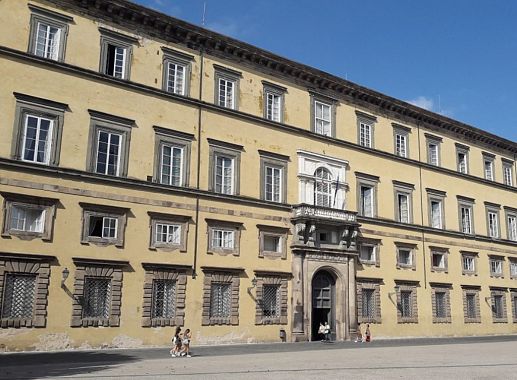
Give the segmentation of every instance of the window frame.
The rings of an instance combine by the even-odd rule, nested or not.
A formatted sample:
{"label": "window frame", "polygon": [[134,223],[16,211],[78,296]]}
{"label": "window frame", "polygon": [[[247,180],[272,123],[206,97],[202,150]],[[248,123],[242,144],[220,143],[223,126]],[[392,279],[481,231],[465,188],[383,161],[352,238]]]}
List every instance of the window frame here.
{"label": "window frame", "polygon": [[[457,172],[468,175],[470,172],[470,168],[469,157],[470,147],[462,144],[457,143],[455,144],[456,148],[456,168]],[[460,154],[464,155],[465,159],[465,171],[462,171],[461,168]]]}
{"label": "window frame", "polygon": [[[356,287],[357,289],[357,299],[358,321],[360,323],[367,323],[378,324],[382,323],[381,311],[381,307],[380,288],[381,282],[372,280],[364,279],[358,279]],[[365,290],[373,291],[373,302],[374,304],[372,316],[363,316],[363,291]]]}
{"label": "window frame", "polygon": [[[451,315],[450,294],[450,290],[452,285],[438,284],[434,284],[436,285],[431,284],[432,300],[432,316],[433,314],[432,323],[451,323],[452,321]],[[438,316],[438,310],[437,293],[444,294],[444,316]]]}
{"label": "window frame", "polygon": [[[279,203],[287,203],[287,174],[289,157],[277,154],[259,150],[260,160],[260,198],[265,201]],[[269,167],[281,170],[280,188],[279,201],[269,200],[266,198],[267,193],[266,188],[267,168]]]}
{"label": "window frame", "polygon": [[[377,198],[377,189],[379,181],[379,177],[366,174],[356,172],[357,196],[357,205],[358,215],[365,217],[377,218],[377,206],[378,205]],[[362,187],[372,188],[372,215],[365,215],[363,211],[363,206],[364,206],[362,194]]]}
{"label": "window frame", "polygon": [[[468,235],[475,235],[474,216],[474,207],[475,201],[474,199],[461,196],[457,196],[458,202],[458,208],[459,232]],[[463,228],[462,217],[462,208],[469,209],[470,221],[470,232],[465,232]]]}
{"label": "window frame", "polygon": [[[59,200],[57,199],[25,194],[11,193],[2,191],[0,194],[4,199],[3,206],[3,226],[1,234],[2,238],[8,238],[14,236],[24,240],[40,239],[44,241],[52,241],[53,237],[53,230],[56,211]],[[41,232],[11,229],[11,220],[14,206],[27,208],[41,210],[44,214],[42,224],[43,228]]]}
{"label": "window frame", "polygon": [[[188,97],[190,96],[191,79],[192,67],[192,62],[194,62],[194,56],[175,50],[162,46],[161,49],[163,54],[162,65],[162,90],[172,94]],[[173,64],[183,66],[185,71],[184,74],[183,93],[178,93],[174,91],[169,91],[168,83],[169,77],[169,64]]]}
{"label": "window frame", "polygon": [[[409,269],[416,270],[416,255],[415,250],[417,249],[417,245],[413,244],[397,242],[395,243],[396,249],[396,269]],[[400,261],[400,251],[409,251],[411,260],[411,264],[407,264]]]}
{"label": "window frame", "polygon": [[[337,100],[323,95],[315,92],[309,91],[310,103],[310,118],[311,116],[310,127],[312,132],[319,135],[328,137],[335,138],[336,134],[336,109],[338,104]],[[330,119],[329,134],[318,133],[316,130],[316,103],[319,103],[329,107],[330,108],[329,113]]]}
{"label": "window frame", "polygon": [[[489,238],[496,239],[501,239],[500,211],[500,205],[492,204],[494,203],[485,202],[485,213],[486,217],[487,235]],[[491,215],[495,215],[494,219],[496,224],[494,233],[495,235],[492,234],[492,229],[490,219],[491,221]]]}
{"label": "window frame", "polygon": [[[409,136],[411,132],[411,128],[403,126],[394,123],[392,124],[393,128],[394,144],[394,148],[393,153],[397,156],[405,158],[410,158],[409,140]],[[398,141],[397,141],[399,136],[405,138],[404,150],[404,154],[400,154],[403,152],[398,150]]]}
{"label": "window frame", "polygon": [[[86,244],[84,245],[93,244],[99,246],[104,246],[113,245],[120,248],[124,246],[125,238],[125,232],[127,221],[127,215],[131,209],[127,208],[80,202],[79,203],[82,209],[82,225],[81,244]],[[116,237],[112,238],[108,237],[98,237],[89,235],[90,221],[90,217],[107,217],[117,219],[117,230]]]}
{"label": "window frame", "polygon": [[508,186],[514,187],[515,185],[514,170],[515,163],[512,161],[502,158],[502,173],[503,183]]}
{"label": "window frame", "polygon": [[[491,301],[490,305],[492,313],[492,323],[506,323],[508,322],[506,294],[507,293],[506,288],[502,288],[490,287],[490,299]],[[502,303],[500,306],[501,308],[501,316],[498,315],[498,310],[495,299],[500,299]]]}
{"label": "window frame", "polygon": [[[427,195],[428,203],[427,201],[428,209],[428,219],[429,227],[444,230],[446,229],[445,205],[446,192],[441,191],[427,188]],[[432,203],[436,202],[440,204],[440,227],[435,227],[433,221],[433,212]]]}
{"label": "window frame", "polygon": [[[461,257],[461,261],[462,275],[472,275],[477,276],[478,272],[478,253],[474,252],[466,251],[460,251]],[[469,270],[465,268],[464,261],[465,258],[468,258],[472,259],[473,264],[474,268],[473,270]]]}
{"label": "window frame", "polygon": [[[489,261],[489,267],[490,277],[495,278],[504,278],[504,262],[505,258],[502,256],[492,255],[488,255]],[[494,271],[493,268],[493,264],[495,264],[496,263],[500,264],[499,265],[501,270],[500,273]]]}
{"label": "window frame", "polygon": [[[289,230],[288,228],[266,225],[257,224],[258,231],[259,245],[259,251],[258,258],[281,259],[283,260],[287,259],[287,241]],[[281,238],[279,243],[280,247],[280,252],[265,250],[265,244],[264,240],[266,236],[271,236]]]}
{"label": "window frame", "polygon": [[[100,49],[99,72],[112,78],[123,80],[130,80],[132,55],[133,55],[133,45],[139,46],[139,39],[123,34],[101,27],[98,28],[100,35]],[[125,50],[125,54],[124,71],[122,77],[118,78],[115,74],[108,74],[106,69],[108,58],[107,56],[108,52],[108,45],[112,45],[121,48]]]}
{"label": "window frame", "polygon": [[[359,262],[363,265],[370,266],[380,267],[380,250],[381,240],[377,239],[361,238],[358,242],[358,258]],[[373,248],[373,252],[374,258],[373,260],[363,260],[362,255],[362,247],[369,247]]]}
{"label": "window frame", "polygon": [[215,140],[208,138],[209,148],[209,179],[208,190],[212,192],[216,192],[216,161],[218,156],[225,157],[233,160],[233,170],[232,175],[233,183],[231,195],[221,192],[216,193],[230,196],[233,195],[239,195],[240,191],[240,170],[241,152],[243,151],[243,147],[239,145],[224,142]]}
{"label": "window frame", "polygon": [[[287,93],[287,88],[262,80],[263,88],[263,117],[267,120],[279,123],[284,123],[285,98],[285,94]],[[280,98],[279,120],[276,120],[272,117],[268,117],[268,105],[269,99],[268,97],[269,93]]]}
{"label": "window frame", "polygon": [[[207,253],[210,254],[228,255],[239,256],[240,254],[240,247],[241,231],[243,227],[242,223],[211,219],[206,218],[205,220],[207,225],[207,235],[208,239],[207,246]],[[217,247],[213,246],[213,235],[214,231],[229,231],[233,232],[233,248],[225,248]]]}
{"label": "window frame", "polygon": [[[399,223],[409,224],[413,224],[413,203],[412,199],[413,197],[414,185],[393,180],[394,192],[394,203],[395,209],[394,211],[395,221]],[[401,212],[399,201],[399,196],[403,196],[407,198],[407,214],[408,220],[403,222]]]}
{"label": "window frame", "polygon": [[[376,117],[356,110],[357,124],[357,144],[360,146],[372,149],[375,149],[375,124],[377,121]],[[363,125],[369,126],[369,143],[370,144],[366,145],[362,143],[361,134],[361,126]]]}
{"label": "window frame", "polygon": [[36,55],[38,27],[40,23],[56,28],[60,30],[59,43],[59,50],[56,58],[43,57],[37,56],[46,59],[50,59],[59,62],[64,62],[66,50],[68,33],[69,33],[69,24],[74,22],[73,17],[66,15],[47,9],[36,6],[32,4],[27,4],[31,12],[30,22],[29,41],[27,53]]}
{"label": "window frame", "polygon": [[[464,319],[464,323],[481,323],[480,297],[480,287],[474,286],[462,286],[463,300]],[[469,316],[468,303],[467,296],[469,295],[474,297],[475,306],[474,304],[475,310],[474,308],[475,313],[474,317]]]}
{"label": "window frame", "polygon": [[[440,247],[430,246],[430,266],[431,272],[441,272],[448,273],[448,260],[449,250],[446,248]],[[436,255],[441,255],[442,257],[443,263],[443,267],[437,266],[434,265],[434,256]]]}
{"label": "window frame", "polygon": [[[159,251],[171,252],[174,251],[179,250],[179,252],[187,252],[188,233],[189,223],[191,220],[191,216],[169,214],[160,212],[148,211],[148,213],[150,220],[149,227],[150,225],[150,238],[149,249]],[[180,235],[180,241],[178,244],[174,243],[165,243],[156,241],[156,234],[157,224],[177,225],[181,228]]]}
{"label": "window frame", "polygon": [[[206,267],[202,267],[204,274],[202,317],[201,326],[227,325],[239,326],[239,293],[241,269],[224,268]],[[210,315],[211,305],[211,292],[213,283],[222,283],[230,285],[231,304],[231,308],[229,317],[214,317]]]}
{"label": "window frame", "polygon": [[[483,171],[483,178],[488,181],[496,181],[495,170],[495,155],[492,154],[487,152],[482,152],[483,166],[482,165]],[[491,179],[487,174],[487,169],[486,165],[488,162],[490,169],[490,173]]]}
{"label": "window frame", "polygon": [[[427,133],[425,133],[426,140],[427,158],[427,164],[439,167],[441,166],[441,145],[443,141],[441,137]],[[432,158],[431,145],[435,145],[436,147],[436,163],[433,163]]]}
{"label": "window frame", "polygon": [[[517,259],[513,258],[508,258],[509,264],[509,268],[510,278],[513,279],[517,279]],[[513,271],[516,273],[512,273],[512,266],[515,270]]]}
{"label": "window frame", "polygon": [[512,309],[512,321],[513,323],[517,323],[517,289],[511,289],[510,292],[511,303]]}
{"label": "window frame", "polygon": [[[215,82],[214,89],[214,104],[221,107],[235,110],[239,110],[240,83],[240,79],[243,78],[242,73],[238,71],[225,67],[213,63],[214,71],[214,78]],[[232,101],[233,103],[231,107],[229,107],[225,104],[220,104],[220,80],[228,81],[233,83]]]}
{"label": "window frame", "polygon": [[[418,323],[418,315],[417,292],[418,283],[402,282],[396,281],[395,286],[397,298],[397,323],[401,324],[406,323]],[[403,316],[402,307],[402,292],[410,292],[411,312],[411,316]]]}
{"label": "window frame", "polygon": [[[507,238],[508,240],[517,242],[517,209],[509,208],[511,207],[504,207],[505,213],[505,217],[507,234]],[[512,226],[510,221],[511,217],[514,221],[514,225]]]}
{"label": "window frame", "polygon": [[[256,285],[256,300],[255,325],[288,325],[288,284],[290,276],[290,273],[273,272],[263,271],[255,271]],[[280,312],[278,316],[272,317],[263,315],[263,302],[264,288],[267,286],[278,286],[277,295],[278,308]]]}

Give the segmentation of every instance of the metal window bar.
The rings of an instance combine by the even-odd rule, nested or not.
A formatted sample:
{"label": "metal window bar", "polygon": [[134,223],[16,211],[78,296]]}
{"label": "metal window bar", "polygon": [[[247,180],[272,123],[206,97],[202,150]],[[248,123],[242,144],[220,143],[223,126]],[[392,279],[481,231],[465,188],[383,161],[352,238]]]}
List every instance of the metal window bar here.
{"label": "metal window bar", "polygon": [[467,294],[466,297],[466,304],[467,318],[471,318],[472,319],[477,318],[476,305],[476,295],[474,294]]}
{"label": "metal window bar", "polygon": [[440,318],[445,318],[446,316],[446,293],[444,292],[436,292],[435,295],[435,317]]}
{"label": "metal window bar", "polygon": [[364,289],[363,287],[362,292],[362,317],[365,318],[374,318],[375,316],[375,308],[374,289]]}
{"label": "metal window bar", "polygon": [[105,319],[109,318],[111,303],[111,279],[99,278],[86,278],[84,283],[83,304],[83,318],[94,318]]}
{"label": "metal window bar", "polygon": [[280,285],[263,285],[262,313],[265,319],[269,319],[276,318],[280,317]]}
{"label": "metal window bar", "polygon": [[5,284],[4,295],[2,305],[2,318],[32,318],[34,307],[37,275],[17,274],[7,273],[5,280]]}
{"label": "metal window bar", "polygon": [[230,317],[231,313],[231,284],[225,283],[212,283],[211,287],[210,310],[210,317]]}
{"label": "metal window bar", "polygon": [[410,291],[401,291],[400,296],[401,305],[400,306],[401,316],[409,318],[412,317],[412,292]]}
{"label": "metal window bar", "polygon": [[152,317],[153,318],[172,318],[175,316],[176,308],[176,281],[168,280],[154,280],[153,283]]}

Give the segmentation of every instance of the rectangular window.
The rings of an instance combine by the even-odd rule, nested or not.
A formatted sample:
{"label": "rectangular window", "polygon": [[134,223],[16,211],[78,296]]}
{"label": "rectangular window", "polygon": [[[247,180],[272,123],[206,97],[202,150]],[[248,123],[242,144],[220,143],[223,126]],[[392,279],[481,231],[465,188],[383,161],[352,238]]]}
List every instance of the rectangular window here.
{"label": "rectangular window", "polygon": [[315,133],[327,136],[332,136],[332,107],[330,104],[326,104],[318,101],[314,101],[314,108],[315,112],[314,114],[315,120],[314,119],[315,130],[314,128]]}
{"label": "rectangular window", "polygon": [[130,63],[133,44],[139,44],[138,39],[100,27],[99,30],[101,34],[101,48],[100,71],[102,73],[116,78],[128,80],[129,79],[130,69]]}
{"label": "rectangular window", "polygon": [[400,291],[400,313],[402,318],[411,318],[412,316],[412,291],[406,291],[402,290],[404,291]]}
{"label": "rectangular window", "polygon": [[11,230],[39,233],[43,233],[45,220],[45,210],[38,208],[27,207],[20,204],[12,205],[11,209],[10,226]]}
{"label": "rectangular window", "polygon": [[277,122],[281,122],[282,120],[281,116],[282,108],[282,95],[275,93],[266,91],[266,119],[271,120]]}
{"label": "rectangular window", "polygon": [[400,249],[399,247],[398,252],[399,265],[404,266],[412,266],[413,264],[412,255],[412,251],[409,249]]}
{"label": "rectangular window", "polygon": [[215,248],[225,249],[232,250],[234,249],[234,231],[223,230],[217,229],[212,229],[212,247]]}
{"label": "rectangular window", "polygon": [[95,170],[96,173],[110,175],[118,176],[120,167],[120,154],[122,138],[120,134],[102,130],[99,130],[97,137],[97,146]]}
{"label": "rectangular window", "polygon": [[446,293],[444,292],[437,292],[439,291],[435,292],[435,317],[438,318],[445,318],[447,317],[446,308]]}
{"label": "rectangular window", "polygon": [[407,157],[407,135],[403,134],[396,134],[395,137],[395,154],[402,157]]}
{"label": "rectangular window", "polygon": [[517,321],[517,293],[512,293],[512,308],[513,322],[516,323]]}
{"label": "rectangular window", "polygon": [[271,235],[267,235],[266,233],[263,238],[265,240],[263,241],[264,247],[264,251],[280,253],[282,250],[282,240],[281,236]]}
{"label": "rectangular window", "polygon": [[158,280],[154,279],[153,282],[153,292],[151,318],[174,318],[176,309],[176,281],[168,280]]}
{"label": "rectangular window", "polygon": [[28,5],[31,12],[29,47],[28,52],[40,57],[57,61],[63,61],[69,25],[68,24],[74,21],[72,17],[62,14],[31,4]]}
{"label": "rectangular window", "polygon": [[210,318],[226,318],[230,317],[231,311],[231,284],[227,283],[220,283],[212,282],[211,286],[210,299]]}
{"label": "rectangular window", "polygon": [[488,225],[488,235],[493,238],[498,238],[499,236],[499,227],[498,220],[499,222],[499,217],[497,212],[488,211],[487,213]]}
{"label": "rectangular window", "polygon": [[363,288],[362,291],[362,317],[365,318],[374,318],[376,317],[375,312],[375,291],[376,290],[372,289]]}
{"label": "rectangular window", "polygon": [[484,173],[485,179],[492,181],[494,180],[494,176],[493,159],[484,158]]}
{"label": "rectangular window", "polygon": [[504,184],[509,186],[513,186],[513,162],[512,164],[508,163],[503,163],[503,176]]}
{"label": "rectangular window", "polygon": [[37,31],[35,49],[34,54],[41,57],[50,59],[54,60],[58,60],[59,54],[61,33],[61,29],[44,23],[45,22],[37,22]]}
{"label": "rectangular window", "polygon": [[460,208],[460,214],[461,232],[468,234],[473,234],[472,221],[472,207],[468,206],[461,205]]}
{"label": "rectangular window", "polygon": [[428,163],[432,165],[439,166],[439,146],[438,144],[433,142],[429,142],[428,145]]}
{"label": "rectangular window", "polygon": [[175,186],[182,186],[183,172],[184,162],[183,164],[184,156],[184,147],[165,144],[161,144],[161,150],[160,183]]}
{"label": "rectangular window", "polygon": [[169,61],[166,64],[166,85],[167,83],[166,91],[172,93],[179,95],[186,95],[187,65]]}
{"label": "rectangular window", "polygon": [[372,147],[372,127],[371,125],[364,122],[360,122],[359,127],[359,144],[366,147]]}
{"label": "rectangular window", "polygon": [[503,295],[498,294],[494,294],[492,297],[493,304],[492,307],[493,317],[498,319],[502,319],[505,318],[504,312]]}
{"label": "rectangular window", "polygon": [[109,238],[116,239],[117,235],[117,229],[118,219],[111,217],[93,216],[88,220],[90,221],[89,228],[89,236],[94,237],[105,238]]}
{"label": "rectangular window", "polygon": [[53,125],[54,121],[51,119],[28,114],[25,117],[22,142],[22,160],[30,162],[45,164],[49,164],[52,147]]}
{"label": "rectangular window", "polygon": [[361,244],[360,249],[360,261],[364,263],[376,263],[376,247],[372,245],[369,245]]}
{"label": "rectangular window", "polygon": [[369,186],[365,186],[363,185],[361,186],[360,187],[360,203],[361,201],[360,208],[360,212],[362,216],[373,217],[374,215],[373,210],[374,188]]}
{"label": "rectangular window", "polygon": [[282,183],[283,181],[282,168],[265,165],[265,182],[264,184],[265,188],[264,190],[265,200],[269,201],[278,202],[282,202]]}
{"label": "rectangular window", "polygon": [[104,73],[111,76],[122,79],[125,78],[126,72],[125,74],[127,55],[127,49],[123,47],[112,44],[107,44],[106,61],[106,65],[104,69]]}
{"label": "rectangular window", "polygon": [[464,272],[474,273],[476,272],[475,261],[475,257],[470,255],[464,255],[466,254],[462,255],[462,267]]}
{"label": "rectangular window", "polygon": [[443,227],[443,220],[442,218],[443,214],[442,205],[442,201],[440,200],[431,200],[430,203],[430,210],[431,214],[430,216],[431,222],[431,226],[434,228],[442,229]]}
{"label": "rectangular window", "polygon": [[215,192],[225,194],[234,194],[233,186],[234,182],[234,159],[230,157],[226,157],[221,155],[216,155],[215,158]]}
{"label": "rectangular window", "polygon": [[218,87],[219,94],[218,99],[218,105],[228,108],[233,109],[235,108],[235,81],[223,78],[219,78]]}
{"label": "rectangular window", "polygon": [[517,278],[517,261],[511,260],[510,261],[510,272],[511,278]]}
{"label": "rectangular window", "polygon": [[103,278],[92,278],[86,277],[84,284],[83,311],[82,318],[108,319],[110,315],[111,299],[111,280]]}
{"label": "rectangular window", "polygon": [[473,319],[474,319],[478,318],[477,313],[477,305],[476,294],[471,293],[467,293],[465,297],[466,305],[466,318]]}
{"label": "rectangular window", "polygon": [[495,277],[502,276],[503,272],[502,267],[503,267],[503,263],[502,259],[492,257],[492,258],[489,259],[490,265],[490,272],[492,276],[497,276]]}
{"label": "rectangular window", "polygon": [[177,245],[181,244],[181,225],[169,224],[160,223],[156,223],[156,231],[155,242],[165,244]]}
{"label": "rectangular window", "polygon": [[409,197],[407,194],[397,193],[397,203],[398,217],[398,221],[402,223],[410,223],[410,204]]}
{"label": "rectangular window", "polygon": [[512,215],[507,216],[508,239],[513,241],[517,241],[517,215]]}
{"label": "rectangular window", "polygon": [[467,153],[465,152],[458,152],[457,154],[457,158],[458,172],[466,174],[468,173]]}
{"label": "rectangular window", "polygon": [[445,260],[445,254],[444,253],[436,252],[432,252],[432,264],[433,268],[438,269],[446,269]]}
{"label": "rectangular window", "polygon": [[262,314],[264,318],[268,319],[279,318],[280,316],[280,285],[263,285],[262,306]]}
{"label": "rectangular window", "polygon": [[90,243],[104,245],[113,244],[118,247],[122,247],[124,243],[124,235],[128,209],[119,207],[92,204],[80,202],[79,204],[83,209],[83,226],[81,243],[85,244]]}
{"label": "rectangular window", "polygon": [[13,273],[6,273],[4,283],[4,289],[1,307],[1,318],[4,319],[21,318],[32,319],[34,311],[36,294],[36,283],[37,275]]}

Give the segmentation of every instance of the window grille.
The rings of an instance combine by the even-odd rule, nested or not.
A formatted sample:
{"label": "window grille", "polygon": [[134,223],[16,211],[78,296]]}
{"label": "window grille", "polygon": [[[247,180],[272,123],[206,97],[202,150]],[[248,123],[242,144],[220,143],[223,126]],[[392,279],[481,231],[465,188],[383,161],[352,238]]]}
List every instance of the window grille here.
{"label": "window grille", "polygon": [[444,292],[435,292],[435,317],[440,318],[446,318],[446,293]]}
{"label": "window grille", "polygon": [[97,278],[86,278],[84,284],[83,307],[83,318],[94,318],[105,319],[109,318],[111,302],[111,279]]}
{"label": "window grille", "polygon": [[513,317],[516,321],[517,319],[517,296],[513,296]]}
{"label": "window grille", "polygon": [[262,311],[265,318],[276,318],[280,317],[280,286],[276,285],[264,285],[263,288]]}
{"label": "window grille", "polygon": [[412,317],[412,292],[410,291],[401,291],[400,294],[400,307],[401,317],[405,317],[409,318]]}
{"label": "window grille", "polygon": [[231,284],[221,283],[212,283],[211,287],[210,312],[210,317],[230,317],[231,311]]}
{"label": "window grille", "polygon": [[517,262],[513,261],[511,261],[510,264],[510,271],[511,277],[517,277]]}
{"label": "window grille", "polygon": [[162,146],[161,169],[161,173],[160,182],[164,184],[176,186],[182,186],[182,170],[183,152],[183,148],[175,146],[164,145]]}
{"label": "window grille", "polygon": [[496,295],[493,295],[493,298],[492,311],[495,318],[504,318],[503,298],[503,296],[501,295]]}
{"label": "window grille", "polygon": [[476,294],[467,294],[466,297],[466,304],[467,318],[471,318],[472,319],[477,318],[476,298]]}
{"label": "window grille", "polygon": [[176,304],[176,282],[169,280],[153,280],[153,287],[152,318],[172,318],[175,316]]}
{"label": "window grille", "polygon": [[365,318],[374,318],[375,316],[375,294],[374,289],[367,289],[363,288],[362,291],[362,317]]}
{"label": "window grille", "polygon": [[36,281],[37,275],[15,274],[7,273],[5,280],[5,286],[2,307],[2,318],[32,318],[34,306]]}

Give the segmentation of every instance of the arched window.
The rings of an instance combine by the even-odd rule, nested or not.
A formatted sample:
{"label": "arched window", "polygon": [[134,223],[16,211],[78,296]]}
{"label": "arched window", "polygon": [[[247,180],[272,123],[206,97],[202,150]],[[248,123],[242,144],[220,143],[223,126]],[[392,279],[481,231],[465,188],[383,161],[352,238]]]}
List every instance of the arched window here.
{"label": "arched window", "polygon": [[321,167],[315,170],[314,177],[315,177],[314,192],[314,204],[317,206],[332,207],[332,196],[331,183],[332,179],[331,174],[327,169]]}

